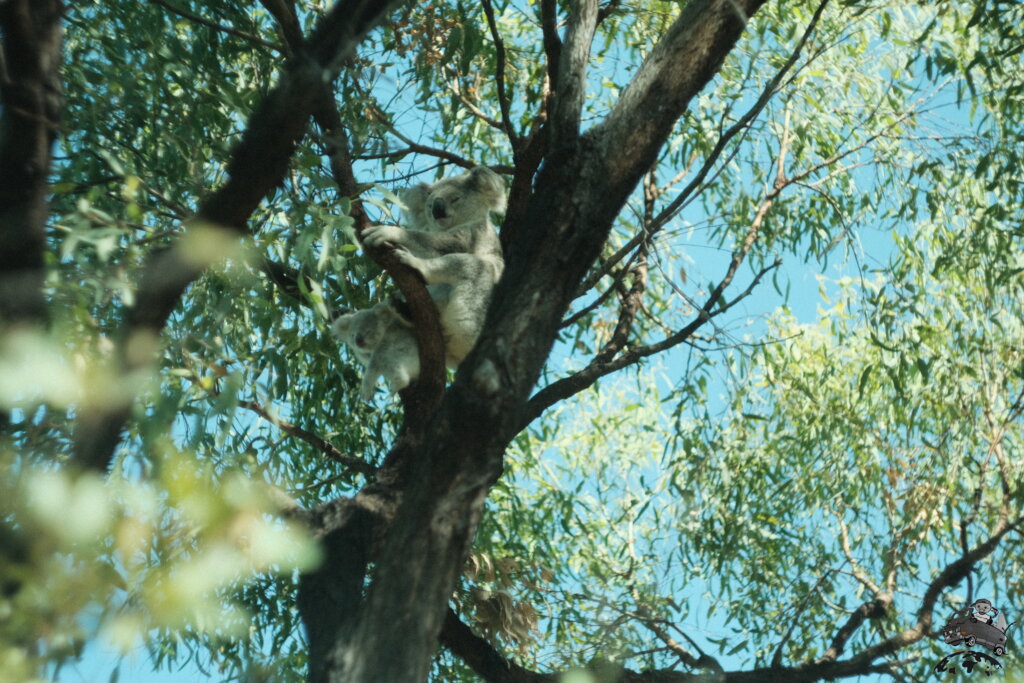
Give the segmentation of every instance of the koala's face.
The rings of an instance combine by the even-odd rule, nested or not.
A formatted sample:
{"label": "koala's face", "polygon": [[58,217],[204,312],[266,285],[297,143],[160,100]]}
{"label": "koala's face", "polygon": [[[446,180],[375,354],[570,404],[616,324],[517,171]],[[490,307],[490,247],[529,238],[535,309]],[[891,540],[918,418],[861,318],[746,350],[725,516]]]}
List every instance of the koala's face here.
{"label": "koala's face", "polygon": [[378,305],[373,308],[359,311],[341,316],[334,322],[334,330],[343,341],[354,349],[357,356],[362,360],[367,360],[372,353],[379,345],[384,337],[386,331],[393,319],[387,310]]}
{"label": "koala's face", "polygon": [[443,230],[487,219],[491,211],[502,211],[505,206],[505,184],[498,175],[486,167],[477,167],[462,176],[444,179],[432,185],[421,185],[402,193],[402,199],[409,209],[407,217],[413,228],[429,230]]}

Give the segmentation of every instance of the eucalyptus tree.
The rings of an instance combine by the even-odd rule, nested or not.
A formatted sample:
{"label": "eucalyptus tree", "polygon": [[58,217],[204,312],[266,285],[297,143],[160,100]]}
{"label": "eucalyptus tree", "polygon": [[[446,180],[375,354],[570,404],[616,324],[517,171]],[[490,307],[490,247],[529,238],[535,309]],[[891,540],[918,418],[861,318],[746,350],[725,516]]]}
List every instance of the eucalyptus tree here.
{"label": "eucalyptus tree", "polygon": [[[0,667],[26,678],[100,637],[130,649],[141,637],[159,667],[190,659],[209,676],[311,681],[822,680],[871,674],[922,675],[940,650],[933,640],[946,612],[984,591],[1010,603],[1019,594],[1020,448],[1022,402],[1020,112],[1022,100],[1020,6],[1005,4],[731,0],[430,3],[313,0],[94,2],[8,0],[0,5],[0,200],[3,442]],[[421,280],[387,248],[365,249],[359,237],[369,224],[397,221],[396,190],[484,163],[506,177],[510,200],[499,231],[507,262],[475,351],[448,377],[437,313]],[[328,332],[333,314],[382,301],[397,288],[409,304],[422,361],[420,379],[396,397],[360,403],[358,368]],[[754,307],[752,294],[772,290],[782,299],[837,261],[843,276],[823,279],[824,308],[817,323]]]}

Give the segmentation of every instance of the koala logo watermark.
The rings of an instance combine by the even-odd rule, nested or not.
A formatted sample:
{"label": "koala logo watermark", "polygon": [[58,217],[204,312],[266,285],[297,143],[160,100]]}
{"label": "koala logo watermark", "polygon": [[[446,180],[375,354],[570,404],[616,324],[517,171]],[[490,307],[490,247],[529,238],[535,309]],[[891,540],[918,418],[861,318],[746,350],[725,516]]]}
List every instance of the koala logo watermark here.
{"label": "koala logo watermark", "polygon": [[[996,658],[1005,654],[1007,646],[1007,638],[1006,633],[1012,624],[1008,624],[1004,613],[992,605],[991,600],[979,599],[972,604],[959,610],[953,615],[942,629],[941,634],[946,644],[955,646],[960,645],[966,646],[967,650],[957,650],[944,657],[935,668],[936,673],[951,672],[960,669],[968,674],[977,670],[989,675],[1003,667]],[[978,645],[988,648],[992,653],[970,649]]]}

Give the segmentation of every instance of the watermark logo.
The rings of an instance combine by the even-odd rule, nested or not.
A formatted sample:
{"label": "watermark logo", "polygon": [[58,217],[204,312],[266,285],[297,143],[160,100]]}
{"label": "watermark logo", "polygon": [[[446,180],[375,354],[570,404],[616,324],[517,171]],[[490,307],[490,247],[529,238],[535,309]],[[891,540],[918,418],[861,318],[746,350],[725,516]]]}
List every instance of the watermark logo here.
{"label": "watermark logo", "polygon": [[953,646],[963,646],[968,649],[956,650],[943,658],[935,668],[936,673],[952,672],[960,669],[968,674],[979,671],[989,675],[1001,669],[1003,665],[995,658],[1005,654],[1007,647],[1007,631],[1012,624],[1008,624],[1005,614],[986,599],[981,599],[959,610],[953,615],[942,629],[941,634],[946,644]]}

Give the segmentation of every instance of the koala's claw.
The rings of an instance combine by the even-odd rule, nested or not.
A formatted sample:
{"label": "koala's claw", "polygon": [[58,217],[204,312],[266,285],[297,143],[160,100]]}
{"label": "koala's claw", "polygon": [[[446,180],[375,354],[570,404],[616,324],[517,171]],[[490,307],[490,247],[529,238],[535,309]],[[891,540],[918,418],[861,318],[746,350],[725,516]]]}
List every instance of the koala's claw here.
{"label": "koala's claw", "polygon": [[395,245],[393,252],[396,259],[398,261],[404,265],[410,266],[417,259],[403,245]]}
{"label": "koala's claw", "polygon": [[425,277],[427,276],[424,260],[419,258],[413,254],[404,247],[400,245],[396,245],[393,252],[397,261],[402,264],[418,272]]}

